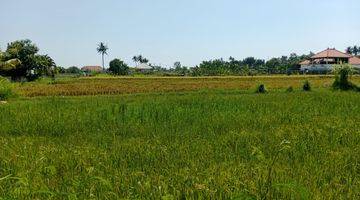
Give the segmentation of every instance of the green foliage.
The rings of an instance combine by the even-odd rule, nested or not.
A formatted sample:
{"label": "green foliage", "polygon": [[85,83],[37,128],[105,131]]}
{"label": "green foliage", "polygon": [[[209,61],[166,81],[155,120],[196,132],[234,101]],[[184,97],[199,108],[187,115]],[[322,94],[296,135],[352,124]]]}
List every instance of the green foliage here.
{"label": "green foliage", "polygon": [[311,91],[311,85],[309,81],[307,80],[306,80],[303,85],[303,91]]}
{"label": "green foliage", "polygon": [[109,63],[110,68],[109,69],[109,70],[112,74],[117,75],[127,75],[129,72],[129,68],[127,64],[123,61],[119,59],[115,59],[113,60]]}
{"label": "green foliage", "polygon": [[354,47],[350,46],[346,48],[346,53],[357,56],[360,52],[360,47],[359,47],[356,45],[352,46]]}
{"label": "green foliage", "polygon": [[221,59],[217,59],[208,61],[204,61],[197,67],[190,69],[190,73],[194,76],[204,75],[205,76],[230,75],[238,75],[249,76],[260,74],[274,74],[285,73],[290,74],[295,71],[299,71],[299,62],[309,58],[312,54],[298,56],[298,55],[293,53],[289,56],[283,56],[279,58],[272,58],[266,62],[261,59],[257,59],[253,57],[248,57],[242,60],[237,60],[231,56],[228,61]]}
{"label": "green foliage", "polygon": [[172,68],[171,71],[174,71],[176,75],[180,76],[184,76],[188,74],[189,73],[189,69],[187,67],[183,66],[182,66],[180,62],[175,62],[173,66],[173,70]]}
{"label": "green foliage", "polygon": [[360,193],[360,175],[357,170],[360,158],[359,137],[359,97],[357,93],[336,93],[327,91],[310,93],[295,93],[291,95],[281,92],[273,92],[267,95],[241,94],[238,91],[131,95],[121,96],[59,97],[20,99],[0,108],[0,196],[5,199],[220,199],[357,199]]}
{"label": "green foliage", "polygon": [[0,63],[0,75],[10,76],[14,79],[19,79],[24,77],[30,80],[33,80],[43,75],[54,76],[56,70],[55,68],[56,66],[53,60],[47,55],[39,55],[38,52],[39,51],[38,47],[29,40],[18,40],[20,41],[15,41],[8,44],[6,51],[1,54],[0,60],[2,60],[2,63]]}
{"label": "green foliage", "polygon": [[350,65],[346,64],[340,64],[342,65],[338,65],[334,66],[334,70],[333,71],[335,75],[335,80],[332,86],[334,88],[332,89],[341,90],[357,90],[358,88],[357,86],[349,81],[349,79],[353,72],[353,68]]}
{"label": "green foliage", "polygon": [[56,70],[56,65],[52,58],[47,55],[34,55],[32,58],[33,62],[33,66],[35,66],[32,73],[31,72],[30,76],[33,80],[45,75],[54,77],[57,71]]}
{"label": "green foliage", "polygon": [[16,59],[11,59],[7,58],[6,53],[0,51],[0,74],[3,74],[9,71],[14,69],[21,64],[21,61],[19,59],[15,58]]}
{"label": "green foliage", "polygon": [[65,73],[74,74],[81,74],[82,73],[81,69],[77,68],[79,67],[73,66],[71,67],[70,67],[67,69],[65,69]]}
{"label": "green foliage", "polygon": [[7,79],[0,76],[0,101],[4,101],[9,99],[10,98],[15,96],[15,91],[14,93],[13,87],[9,80],[7,80]]}
{"label": "green foliage", "polygon": [[97,49],[96,49],[99,54],[101,54],[102,58],[102,64],[103,70],[105,70],[104,61],[104,55],[107,55],[108,48],[109,49],[107,45],[106,45],[102,42],[101,41],[98,45]]}
{"label": "green foliage", "polygon": [[291,86],[287,88],[286,91],[286,92],[290,92],[289,93],[294,91],[293,87]]}
{"label": "green foliage", "polygon": [[264,84],[259,84],[261,85],[258,85],[256,89],[256,93],[266,93],[267,91]]}
{"label": "green foliage", "polygon": [[141,55],[137,55],[139,56],[135,56],[132,58],[135,63],[148,63],[149,61],[149,60]]}

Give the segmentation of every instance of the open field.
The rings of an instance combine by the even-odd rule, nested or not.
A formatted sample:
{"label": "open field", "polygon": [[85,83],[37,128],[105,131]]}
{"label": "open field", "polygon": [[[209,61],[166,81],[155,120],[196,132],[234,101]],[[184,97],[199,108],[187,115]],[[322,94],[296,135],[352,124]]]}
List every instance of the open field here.
{"label": "open field", "polygon": [[[31,97],[38,96],[68,96],[91,95],[109,95],[120,94],[143,93],[152,93],[193,91],[213,89],[220,90],[245,90],[254,89],[257,85],[261,83],[265,84],[268,89],[285,89],[292,85],[295,89],[300,88],[305,80],[309,80],[314,88],[330,88],[334,78],[333,76],[255,76],[253,77],[210,77],[188,78],[181,78],[177,77],[173,78],[156,77],[138,78],[133,78],[129,77],[125,78],[88,78],[66,79],[60,79],[54,82],[50,81],[37,82],[33,83],[26,83],[19,86],[18,90],[20,94]],[[353,76],[351,80],[355,83],[360,84],[360,76]]]}
{"label": "open field", "polygon": [[[290,85],[301,87],[302,78],[266,77],[256,82],[268,83],[269,87],[281,89],[262,94],[236,90],[241,86],[252,88],[255,83],[245,78],[188,79],[172,78],[160,79],[155,82],[151,79],[102,79],[70,80],[58,85],[42,83],[27,84],[17,87],[29,96],[44,95],[60,95],[64,88],[81,93],[69,93],[69,95],[87,94],[85,88],[90,87],[90,91],[99,90],[98,95],[106,92],[97,85],[123,86],[114,93],[149,92],[151,88],[156,92],[166,91],[164,81],[174,83],[169,91],[187,90],[185,86],[195,85],[195,89],[222,88],[227,90],[206,90],[187,92],[135,94],[104,96],[53,97],[20,98],[0,106],[0,197],[7,199],[175,199],[183,198],[198,199],[356,199],[360,194],[360,122],[360,95],[355,92],[334,92],[323,87],[331,83],[331,78],[307,77],[317,89],[312,92],[296,91],[288,94],[282,89]],[[77,85],[75,89],[66,85]],[[24,88],[35,88],[28,91]],[[54,92],[49,88],[57,88]]]}

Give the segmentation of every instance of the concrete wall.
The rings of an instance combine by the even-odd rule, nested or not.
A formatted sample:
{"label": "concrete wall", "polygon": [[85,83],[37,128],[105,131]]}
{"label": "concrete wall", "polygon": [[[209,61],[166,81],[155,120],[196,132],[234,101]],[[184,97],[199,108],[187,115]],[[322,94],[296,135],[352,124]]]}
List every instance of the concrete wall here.
{"label": "concrete wall", "polygon": [[[315,65],[302,65],[300,69],[302,71],[310,71],[308,72],[315,71],[331,71],[333,67],[333,65],[329,64],[317,64]],[[359,69],[360,69],[360,65],[352,65],[354,68]]]}
{"label": "concrete wall", "polygon": [[332,69],[332,65],[328,64],[329,65],[325,64],[318,64],[314,65],[302,65],[300,69],[302,71],[331,71]]}

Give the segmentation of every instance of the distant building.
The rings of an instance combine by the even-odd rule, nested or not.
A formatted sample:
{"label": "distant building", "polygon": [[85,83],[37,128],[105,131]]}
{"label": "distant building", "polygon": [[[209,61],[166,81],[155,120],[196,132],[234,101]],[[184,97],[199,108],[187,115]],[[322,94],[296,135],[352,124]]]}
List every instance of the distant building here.
{"label": "distant building", "polygon": [[142,63],[135,67],[135,70],[141,72],[148,72],[153,70],[153,67],[152,67],[145,63]]}
{"label": "distant building", "polygon": [[355,68],[360,69],[360,58],[357,57],[349,54],[344,53],[335,49],[335,48],[331,49],[329,48],[327,49],[314,55],[309,59],[303,61],[299,63],[301,67],[300,70],[304,72],[322,72],[331,71],[334,65],[343,63],[352,65]]}
{"label": "distant building", "polygon": [[81,68],[82,71],[87,73],[96,72],[102,72],[102,70],[103,70],[101,66],[85,66]]}
{"label": "distant building", "polygon": [[349,59],[349,64],[350,64],[355,68],[356,68],[360,69],[360,58],[356,56],[354,56]]}

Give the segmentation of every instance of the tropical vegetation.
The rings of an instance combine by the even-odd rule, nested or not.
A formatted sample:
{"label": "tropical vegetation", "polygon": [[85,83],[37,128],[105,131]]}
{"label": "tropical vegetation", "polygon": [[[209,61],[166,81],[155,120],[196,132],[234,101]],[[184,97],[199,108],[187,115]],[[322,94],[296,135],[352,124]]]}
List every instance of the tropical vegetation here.
{"label": "tropical vegetation", "polygon": [[102,42],[101,42],[98,44],[97,51],[100,55],[101,53],[102,59],[102,63],[103,71],[105,71],[104,56],[105,54],[106,56],[108,52],[108,48],[109,49],[107,45],[106,45]]}
{"label": "tropical vegetation", "polygon": [[38,78],[42,76],[55,76],[56,70],[56,64],[50,56],[46,55],[42,55],[38,54],[39,48],[33,43],[29,40],[19,40],[10,43],[7,45],[7,49],[3,52],[0,52],[0,75],[5,76],[10,76],[14,80],[19,80],[23,78],[29,80],[33,80]]}
{"label": "tropical vegetation", "polygon": [[[268,90],[267,94],[257,95],[252,92],[233,90],[202,90],[197,92],[153,93],[115,96],[51,97],[15,99],[6,104],[0,105],[0,196],[5,199],[356,199],[360,194],[360,176],[358,172],[359,148],[359,94],[354,92],[334,92],[328,89],[315,88],[311,93],[300,91],[301,84],[295,81],[298,89],[291,93],[286,93],[282,90]],[[38,85],[42,83],[30,83]]]}
{"label": "tropical vegetation", "polygon": [[127,75],[129,72],[129,68],[127,64],[123,61],[119,59],[116,59],[112,60],[109,64],[109,70],[112,74],[117,75]]}

